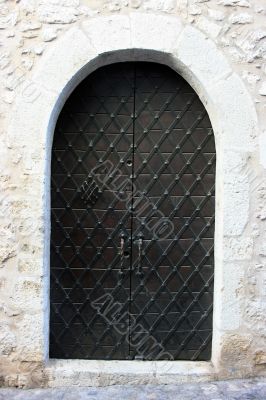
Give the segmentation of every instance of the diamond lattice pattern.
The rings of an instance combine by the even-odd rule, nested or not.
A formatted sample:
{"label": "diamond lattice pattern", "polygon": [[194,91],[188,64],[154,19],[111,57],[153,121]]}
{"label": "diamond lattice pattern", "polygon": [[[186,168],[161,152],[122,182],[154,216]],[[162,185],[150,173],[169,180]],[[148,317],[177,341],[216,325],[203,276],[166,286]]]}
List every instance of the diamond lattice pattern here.
{"label": "diamond lattice pattern", "polygon": [[[51,303],[50,356],[58,358],[109,359],[164,359],[209,360],[211,352],[214,254],[215,145],[211,124],[205,109],[195,92],[184,79],[167,67],[149,63],[122,63],[99,69],[80,84],[67,101],[60,115],[55,132],[52,158],[51,205]],[[93,173],[95,166],[101,172],[96,177]],[[106,170],[106,162],[114,168]]]}

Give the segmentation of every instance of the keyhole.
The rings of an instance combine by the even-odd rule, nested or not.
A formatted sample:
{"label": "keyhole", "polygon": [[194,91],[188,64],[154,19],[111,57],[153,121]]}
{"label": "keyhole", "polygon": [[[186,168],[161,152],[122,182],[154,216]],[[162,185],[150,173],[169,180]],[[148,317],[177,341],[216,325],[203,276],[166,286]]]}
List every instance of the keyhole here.
{"label": "keyhole", "polygon": [[124,253],[124,257],[127,258],[129,258],[130,254],[129,255],[129,251],[125,251]]}
{"label": "keyhole", "polygon": [[127,160],[127,162],[126,162],[128,166],[132,166],[132,160]]}

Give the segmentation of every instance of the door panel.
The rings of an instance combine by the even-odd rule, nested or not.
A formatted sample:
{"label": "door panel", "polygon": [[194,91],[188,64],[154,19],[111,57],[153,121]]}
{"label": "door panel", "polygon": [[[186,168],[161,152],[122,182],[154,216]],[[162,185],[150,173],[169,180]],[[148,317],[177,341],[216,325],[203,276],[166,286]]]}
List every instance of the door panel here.
{"label": "door panel", "polygon": [[215,154],[214,136],[207,113],[195,92],[181,77],[167,67],[150,63],[124,63],[101,68],[80,84],[67,101],[57,123],[53,145],[51,199],[51,293],[50,356],[58,358],[113,359],[165,359],[208,360],[211,353],[213,275]]}
{"label": "door panel", "polygon": [[[126,159],[132,158],[134,94],[134,73],[131,65],[125,64],[119,68],[110,66],[98,71],[85,80],[73,93],[65,105],[56,127],[52,161],[52,196],[51,279],[51,324],[50,353],[52,357],[61,358],[123,359],[128,358],[128,344],[126,340],[127,329],[121,330],[121,324],[128,324],[129,314],[130,282],[129,275],[130,259],[124,258],[123,265],[125,275],[121,284],[120,228],[131,230],[131,213],[124,202],[119,199],[115,190],[123,181],[129,180],[132,173],[132,166],[127,166]],[[105,314],[106,297],[102,298],[103,309],[101,309],[101,296],[111,295],[114,302],[123,304],[120,312],[124,318],[111,323],[111,317]],[[115,169],[119,168],[121,175],[114,186],[112,180],[103,187],[102,181],[110,171],[110,166]],[[97,170],[98,181],[92,173],[93,168],[102,166],[104,168]],[[93,301],[97,301],[99,313],[92,306]],[[96,182],[100,191],[94,189]],[[129,183],[126,190],[132,191]],[[105,171],[105,161],[109,162]]]}
{"label": "door panel", "polygon": [[[212,294],[213,264],[208,268],[213,250],[213,230],[210,238],[210,231],[213,227],[214,219],[214,175],[212,167],[215,163],[215,152],[212,128],[205,109],[192,88],[179,76],[168,68],[154,64],[137,64],[136,69],[136,84],[135,99],[136,119],[134,129],[134,139],[136,146],[134,157],[134,183],[138,192],[140,206],[146,199],[146,209],[139,213],[137,206],[133,218],[133,237],[137,239],[142,235],[140,252],[137,244],[133,245],[133,264],[130,308],[132,319],[132,336],[142,328],[156,344],[154,352],[150,352],[150,347],[143,349],[130,345],[131,358],[154,359],[209,359],[211,350],[212,316]],[[165,217],[173,223],[174,229],[158,237],[158,226]],[[203,296],[206,302],[200,303]]]}

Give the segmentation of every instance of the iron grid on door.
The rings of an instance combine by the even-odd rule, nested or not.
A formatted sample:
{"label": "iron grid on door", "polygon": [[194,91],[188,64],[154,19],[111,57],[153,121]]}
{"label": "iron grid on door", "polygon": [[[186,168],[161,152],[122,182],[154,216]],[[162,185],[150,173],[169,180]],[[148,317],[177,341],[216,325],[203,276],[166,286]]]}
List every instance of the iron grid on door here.
{"label": "iron grid on door", "polygon": [[213,133],[207,113],[195,92],[182,78],[169,68],[152,63],[124,63],[101,68],[83,81],[67,101],[59,118],[55,132],[52,162],[52,204],[51,209],[52,225],[51,248],[51,315],[50,356],[58,358],[114,359],[165,359],[206,360],[210,358],[212,329],[215,159],[215,147]]}

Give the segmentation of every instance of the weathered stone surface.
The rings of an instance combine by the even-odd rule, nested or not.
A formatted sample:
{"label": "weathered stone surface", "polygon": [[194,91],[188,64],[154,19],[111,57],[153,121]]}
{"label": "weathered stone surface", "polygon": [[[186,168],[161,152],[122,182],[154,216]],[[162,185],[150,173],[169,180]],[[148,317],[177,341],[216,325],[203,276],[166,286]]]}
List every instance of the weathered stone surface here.
{"label": "weathered stone surface", "polygon": [[260,299],[262,298],[258,297],[254,299],[247,299],[245,310],[247,323],[252,324],[253,327],[252,330],[254,334],[256,333],[260,335],[260,338],[264,337],[265,338],[266,337],[265,330],[266,316],[265,318],[266,312],[266,304],[265,299]]}
{"label": "weathered stone surface", "polygon": [[5,237],[5,238],[0,245],[0,255],[1,253],[0,260],[0,268],[4,267],[4,263],[11,258],[15,257],[16,253],[16,247],[13,243],[13,246],[10,246],[10,244],[9,237]]}
{"label": "weathered stone surface", "polygon": [[[53,92],[56,91],[61,91],[67,83],[66,78],[69,74],[72,76],[79,71],[79,69],[96,56],[97,52],[92,46],[87,34],[85,34],[83,30],[75,27],[67,32],[66,37],[71,43],[75,43],[75,46],[71,46],[68,50],[69,57],[65,58],[65,42],[58,40],[58,45],[56,50],[50,49],[42,59],[38,69],[37,67],[33,77],[33,81],[37,86],[42,85],[48,90]],[[59,79],[54,73],[55,69],[59,68],[61,72]],[[45,66],[45,71],[39,72],[42,66]],[[47,94],[48,98],[51,98],[51,94]],[[64,63],[61,63],[62,59],[65,59]],[[101,40],[99,37],[99,43]],[[45,78],[43,77],[45,72]]]}
{"label": "weathered stone surface", "polygon": [[[161,50],[166,52],[170,49],[174,47],[178,40],[179,35],[181,32],[183,27],[180,20],[177,21],[169,18],[163,15],[157,15],[153,17],[156,20],[151,20],[148,13],[146,14],[133,13],[130,15],[131,37],[131,42],[134,48]],[[164,30],[164,35],[161,34],[161,28],[165,29]],[[148,31],[151,32],[149,36],[145,33]]]}
{"label": "weathered stone surface", "polygon": [[35,54],[40,56],[41,55],[43,54],[45,47],[43,45],[39,45],[34,48],[34,52]]}
{"label": "weathered stone surface", "polygon": [[257,59],[264,58],[266,53],[266,30],[262,29],[256,29],[258,30],[253,30],[249,32],[247,36],[246,36],[242,39],[238,39],[236,42],[237,46],[243,51],[246,56],[246,60],[249,62],[252,62]]}
{"label": "weathered stone surface", "polygon": [[0,15],[0,30],[9,28],[13,27],[17,24],[18,20],[18,13],[16,12],[5,13],[3,10]]}
{"label": "weathered stone surface", "polygon": [[223,362],[229,366],[233,366],[238,364],[245,363],[247,358],[246,355],[250,350],[252,342],[252,336],[243,334],[228,334],[223,337],[222,353],[223,351]]}
{"label": "weathered stone surface", "polygon": [[128,16],[122,16],[115,15],[108,17],[102,17],[102,24],[96,19],[94,19],[87,21],[82,24],[83,29],[89,40],[89,43],[93,45],[94,50],[98,53],[109,51],[116,50],[121,45],[120,40],[122,34],[123,38],[123,45],[126,50],[129,46],[130,42],[130,21]]}
{"label": "weathered stone surface", "polygon": [[252,73],[248,71],[243,71],[242,76],[242,78],[248,82],[249,84],[255,88],[256,84],[261,80],[260,75]]}
{"label": "weathered stone surface", "polygon": [[16,340],[15,335],[11,332],[9,327],[8,325],[4,323],[0,323],[0,356],[3,355],[7,356],[11,354],[14,350],[16,346]]}
{"label": "weathered stone surface", "polygon": [[21,10],[26,12],[27,14],[29,13],[33,13],[35,11],[36,7],[36,1],[34,0],[21,0],[20,3]]}
{"label": "weathered stone surface", "polygon": [[243,289],[245,271],[243,267],[236,262],[234,263],[230,262],[225,264],[223,274],[222,280],[221,293],[219,293],[222,298],[220,314],[218,319],[214,319],[214,325],[215,329],[218,329],[220,333],[225,332],[237,331],[240,327],[241,323],[241,305],[242,300],[241,300]]}
{"label": "weathered stone surface", "polygon": [[188,9],[188,13],[191,15],[200,15],[202,12],[200,7],[196,5],[191,5]]}
{"label": "weathered stone surface", "polygon": [[[218,109],[222,112],[224,117],[220,124],[223,125],[224,135],[223,139],[224,141],[224,145],[229,149],[235,148],[239,150],[241,148],[245,151],[251,151],[254,147],[254,138],[257,134],[256,129],[257,121],[257,117],[254,106],[250,98],[245,95],[247,90],[240,78],[235,74],[233,74],[226,79],[220,81],[215,85],[216,97],[215,101],[217,109]],[[243,111],[240,118],[239,111],[239,101]],[[232,94],[232,89],[236,95],[233,98]],[[223,91],[223,97],[219,96]]]}
{"label": "weathered stone surface", "polygon": [[44,356],[42,348],[42,344],[43,336],[42,332],[43,328],[43,324],[38,320],[36,320],[36,316],[34,315],[25,314],[18,322],[18,329],[20,333],[17,338],[17,344],[19,347],[19,358],[23,361],[28,362],[33,361],[31,362],[42,361]]}
{"label": "weathered stone surface", "polygon": [[24,32],[32,31],[40,29],[42,25],[40,23],[28,22],[23,24],[22,24],[20,28],[21,31]]}
{"label": "weathered stone surface", "polygon": [[118,0],[119,1],[112,1],[108,2],[108,10],[113,11],[120,11],[122,7],[122,2]]}
{"label": "weathered stone surface", "polygon": [[236,175],[230,174],[230,178],[226,180],[224,188],[225,202],[225,210],[224,220],[226,221],[226,225],[224,227],[224,234],[230,236],[236,236],[242,234],[247,223],[249,219],[249,185],[248,178],[241,175],[242,174]]}
{"label": "weathered stone surface", "polygon": [[144,9],[149,10],[161,11],[166,12],[170,12],[174,10],[176,6],[176,0],[144,0],[143,3],[143,5]]}
{"label": "weathered stone surface", "polygon": [[222,11],[221,10],[209,9],[208,12],[209,17],[211,20],[218,21],[223,21],[225,19],[225,15],[227,15]]}
{"label": "weathered stone surface", "polygon": [[231,261],[250,260],[252,256],[253,244],[253,240],[250,238],[244,238],[240,237],[242,238],[231,238],[227,241],[226,241],[224,249],[224,254],[225,260]]}
{"label": "weathered stone surface", "polygon": [[259,94],[263,96],[266,96],[266,81],[264,82],[263,82],[259,90]]}
{"label": "weathered stone surface", "polygon": [[29,276],[32,275],[39,275],[40,271],[39,270],[38,265],[34,259],[31,257],[20,254],[18,258],[18,270],[19,272]]}
{"label": "weathered stone surface", "polygon": [[237,14],[232,14],[229,19],[229,21],[233,24],[248,24],[253,22],[253,16],[251,14],[245,13],[241,13]]}
{"label": "weathered stone surface", "polygon": [[79,388],[39,389],[27,390],[29,391],[14,389],[0,389],[0,399],[5,400],[41,400],[45,400],[48,398],[55,400],[94,400],[99,399],[104,400],[108,400],[112,398],[133,400],[168,400],[172,399],[179,400],[195,400],[195,398],[202,400],[226,400],[231,399],[240,400],[249,399],[264,400],[266,395],[266,383],[264,379],[258,379],[254,380],[233,380],[218,382],[191,384],[185,383],[181,385],[172,384],[170,385],[131,385],[115,386],[104,388],[98,388],[94,387],[88,388]]}
{"label": "weathered stone surface", "polygon": [[[3,196],[0,200],[0,205],[1,211],[0,215],[2,221],[2,225],[0,227],[0,268],[4,267],[4,263],[11,258],[15,257],[17,252],[16,231],[14,223],[12,220],[12,203],[10,198]],[[4,224],[3,219],[5,222]]]}
{"label": "weathered stone surface", "polygon": [[[260,219],[261,221],[265,221],[266,217],[266,206],[265,202],[266,198],[266,188],[264,184],[264,181],[261,180],[257,188],[257,194],[256,192],[257,198],[256,217]],[[263,165],[264,165],[265,159],[265,155],[264,154],[262,160],[261,160]],[[261,247],[262,249],[263,247],[263,243]]]}
{"label": "weathered stone surface", "polygon": [[219,3],[220,4],[227,6],[233,6],[246,7],[250,7],[250,2],[246,0],[220,0]]}
{"label": "weathered stone surface", "polygon": [[213,38],[217,38],[217,37],[221,31],[222,27],[216,23],[211,21],[211,20],[203,16],[201,17],[200,17],[197,24],[198,24],[199,28],[205,32],[208,36],[209,37],[215,39]]}
{"label": "weathered stone surface", "polygon": [[56,39],[57,35],[57,33],[55,29],[54,28],[50,28],[48,27],[43,29],[42,34],[41,36],[43,41],[45,42],[49,42],[55,39]]}
{"label": "weathered stone surface", "polygon": [[262,351],[258,351],[255,355],[255,364],[258,365],[262,365],[266,364],[266,353],[263,349]]}
{"label": "weathered stone surface", "polygon": [[39,21],[46,23],[55,24],[67,24],[75,22],[77,20],[78,10],[73,6],[66,6],[68,5],[63,3],[57,2],[51,2],[51,0],[49,2],[45,2],[41,3],[37,10],[37,14],[39,18]]}
{"label": "weathered stone surface", "polygon": [[[234,178],[237,173],[239,176],[246,175],[246,173],[245,169],[247,165],[248,160],[251,156],[247,153],[240,152],[236,151],[239,149],[232,150],[228,148],[224,156],[224,165],[225,173],[228,178],[227,177],[227,182],[230,183],[231,181],[230,177],[231,173]],[[243,175],[243,171],[245,171],[244,173]]]}
{"label": "weathered stone surface", "polygon": [[28,312],[39,310],[41,310],[42,304],[42,287],[40,279],[26,279],[21,278],[15,283],[14,290],[12,296],[14,303],[16,307],[22,310],[28,310]]}
{"label": "weathered stone surface", "polygon": [[200,33],[194,28],[190,27],[186,27],[183,31],[178,40],[177,53],[183,63],[193,69],[194,72],[202,82],[216,80],[230,73],[231,71],[229,64],[211,41],[207,39],[205,35]]}

